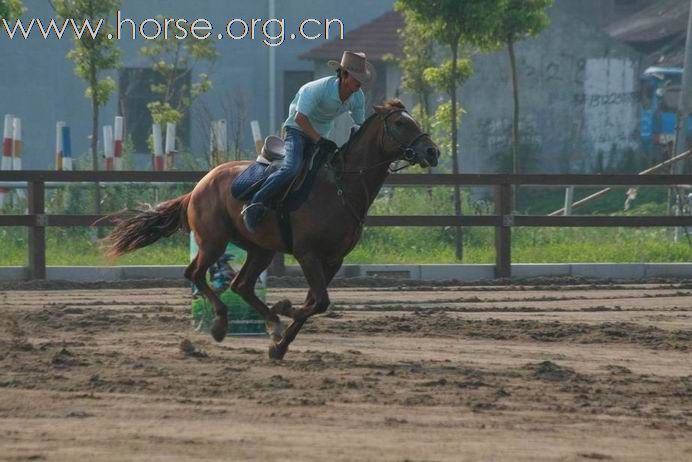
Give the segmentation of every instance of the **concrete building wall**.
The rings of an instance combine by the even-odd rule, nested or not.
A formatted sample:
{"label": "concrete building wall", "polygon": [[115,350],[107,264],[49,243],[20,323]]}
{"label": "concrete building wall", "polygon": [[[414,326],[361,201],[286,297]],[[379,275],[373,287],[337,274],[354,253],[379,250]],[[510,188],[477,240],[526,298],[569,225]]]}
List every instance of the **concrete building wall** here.
{"label": "concrete building wall", "polygon": [[610,23],[627,16],[635,13],[661,0],[556,0],[567,12],[602,27]]}
{"label": "concrete building wall", "polygon": [[[550,10],[551,24],[538,38],[521,41],[516,47],[520,93],[520,129],[522,148],[528,153],[522,168],[524,172],[558,173],[593,171],[638,146],[637,117],[639,104],[638,77],[640,70],[640,55],[630,48],[615,41],[590,22],[575,17],[559,3]],[[513,106],[508,52],[504,49],[496,53],[473,56],[474,75],[463,85],[460,100],[465,111],[460,130],[460,156],[462,171],[484,173],[510,169],[511,133]]]}
{"label": "concrete building wall", "polygon": [[[74,157],[88,153],[91,127],[90,103],[84,96],[85,84],[74,75],[73,64],[64,57],[73,45],[71,39],[44,39],[35,34],[28,40],[0,39],[0,114],[12,113],[24,120],[24,169],[50,169],[54,168],[55,123],[62,119],[72,127]],[[208,72],[214,84],[213,90],[199,99],[192,109],[191,142],[193,152],[204,153],[208,135],[195,116],[208,110],[213,118],[224,117],[224,109],[236,96],[245,99],[247,120],[258,119],[265,134],[269,125],[269,48],[259,40],[237,40],[225,39],[215,42],[221,56],[211,68],[200,66],[195,72]],[[286,19],[286,41],[276,48],[277,91],[276,95],[277,117],[276,124],[280,127],[283,116],[283,71],[313,69],[313,63],[298,59],[298,55],[320,44],[321,40],[290,39],[290,33],[296,32],[300,20],[310,17],[319,20],[337,18],[342,21],[346,32],[382,14],[393,6],[394,0],[324,0],[317,2],[306,0],[276,0],[276,17]],[[124,16],[138,21],[158,15],[177,18],[205,18],[216,26],[214,34],[225,25],[229,18],[267,18],[269,0],[250,2],[238,0],[206,0],[202,3],[182,0],[123,0],[122,12]],[[152,63],[137,53],[146,41],[119,40],[123,67],[149,67]],[[48,1],[42,0],[25,0],[26,18],[48,19],[54,15]],[[118,110],[117,106],[118,94],[101,111],[101,124],[111,123]],[[244,144],[249,150],[252,146],[249,124],[244,134]],[[144,168],[148,164],[148,156],[142,156],[138,164]],[[118,71],[110,73],[118,81]]]}

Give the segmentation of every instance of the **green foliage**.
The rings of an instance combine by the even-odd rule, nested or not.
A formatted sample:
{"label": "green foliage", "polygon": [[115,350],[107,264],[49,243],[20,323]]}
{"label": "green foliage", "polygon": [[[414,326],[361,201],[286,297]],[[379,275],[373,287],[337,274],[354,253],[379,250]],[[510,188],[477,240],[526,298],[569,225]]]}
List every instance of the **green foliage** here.
{"label": "green foliage", "polygon": [[436,40],[443,44],[450,46],[457,44],[462,40],[470,44],[481,44],[486,42],[487,33],[496,22],[497,14],[503,10],[508,0],[396,0],[395,8],[405,14],[405,18],[427,26]]}
{"label": "green foliage", "polygon": [[492,46],[501,46],[510,43],[515,43],[527,37],[535,37],[544,29],[549,25],[549,18],[545,10],[552,5],[554,0],[507,0],[495,18],[495,22],[488,37],[487,45]]}
{"label": "green foliage", "polygon": [[21,16],[25,9],[24,9],[22,0],[0,0],[0,19],[5,19],[10,20],[15,19]]}
{"label": "green foliage", "polygon": [[[403,89],[412,93],[417,98],[417,103],[413,111],[425,131],[429,130],[430,103],[429,99],[433,90],[430,84],[423,76],[424,70],[435,65],[434,54],[434,40],[428,28],[412,19],[406,20],[403,29],[398,31],[403,44],[403,57],[396,58],[391,55],[385,56],[385,60],[395,62],[401,71],[401,85]],[[404,16],[411,13],[403,12]]]}
{"label": "green foliage", "polygon": [[[431,121],[430,127],[432,138],[435,140],[443,155],[448,154],[444,157],[441,156],[440,163],[440,169],[444,171],[452,171],[444,164],[451,159],[452,146],[450,129],[452,117],[452,108],[451,101],[446,101],[438,105]],[[462,108],[458,107],[457,119],[460,123],[466,111]]]}
{"label": "green foliage", "polygon": [[436,42],[445,46],[451,53],[451,61],[447,61],[438,66],[425,69],[423,76],[424,81],[448,94],[452,102],[451,120],[450,121],[451,151],[454,173],[458,173],[457,150],[457,131],[456,88],[472,74],[471,62],[466,59],[459,59],[459,50],[461,45],[477,45],[486,41],[485,37],[496,21],[496,16],[507,0],[397,0],[394,8],[402,13],[407,24],[415,30],[426,30],[425,35]]}
{"label": "green foliage", "polygon": [[[211,65],[218,57],[214,42],[210,40],[197,40],[191,35],[189,28],[183,38],[170,37],[166,38],[162,35],[140,49],[140,53],[152,61],[152,68],[159,77],[159,82],[151,86],[152,92],[157,96],[158,100],[149,104],[148,108],[155,123],[164,124],[170,122],[177,123],[181,121],[194,100],[199,96],[209,91],[213,87],[207,73],[197,73],[196,80],[190,83],[192,70],[199,62],[206,62]],[[167,19],[159,16],[158,21],[163,22]]]}
{"label": "green foliage", "polygon": [[445,92],[446,94],[451,95],[453,91],[452,87],[457,87],[465,82],[473,73],[473,67],[470,59],[461,59],[456,61],[458,62],[455,70],[451,60],[445,61],[437,67],[431,67],[424,70],[423,75],[425,81],[431,86]]}
{"label": "green foliage", "polygon": [[178,123],[184,118],[184,113],[177,109],[173,108],[169,102],[154,101],[154,102],[148,103],[147,107],[151,113],[153,122],[160,124],[165,127],[167,122]]}
{"label": "green foliage", "polygon": [[[81,39],[75,38],[74,47],[66,56],[75,63],[75,74],[87,82],[86,96],[96,102],[99,107],[105,105],[116,86],[112,78],[99,79],[99,75],[103,72],[118,67],[120,60],[120,50],[116,47],[116,42],[107,38],[109,33],[114,33],[114,27],[105,20],[99,32],[95,38],[88,34],[84,34]],[[77,21],[88,20],[94,25],[100,20],[115,12],[120,6],[120,0],[53,0],[52,4],[57,14],[63,19],[73,19]]]}

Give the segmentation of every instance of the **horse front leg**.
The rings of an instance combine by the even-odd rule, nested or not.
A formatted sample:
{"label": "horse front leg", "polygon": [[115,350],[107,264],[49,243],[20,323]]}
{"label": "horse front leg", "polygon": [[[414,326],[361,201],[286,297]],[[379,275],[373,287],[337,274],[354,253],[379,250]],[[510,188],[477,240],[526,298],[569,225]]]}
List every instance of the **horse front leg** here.
{"label": "horse front leg", "polygon": [[343,260],[332,262],[324,262],[314,255],[310,255],[299,259],[300,264],[310,288],[304,305],[298,309],[292,309],[291,314],[294,321],[285,332],[282,340],[269,348],[269,356],[273,359],[283,359],[290,344],[295,338],[307,319],[316,314],[324,313],[328,309],[330,302],[327,287],[340,268]]}

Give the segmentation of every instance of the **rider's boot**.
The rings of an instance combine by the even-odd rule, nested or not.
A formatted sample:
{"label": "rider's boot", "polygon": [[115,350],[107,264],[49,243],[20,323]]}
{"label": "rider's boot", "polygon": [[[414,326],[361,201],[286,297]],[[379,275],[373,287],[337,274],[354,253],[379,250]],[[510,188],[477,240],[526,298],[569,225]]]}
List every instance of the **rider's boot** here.
{"label": "rider's boot", "polygon": [[267,210],[265,205],[260,202],[253,202],[244,207],[241,213],[242,213],[243,219],[245,226],[251,233],[255,233],[262,219],[265,215]]}

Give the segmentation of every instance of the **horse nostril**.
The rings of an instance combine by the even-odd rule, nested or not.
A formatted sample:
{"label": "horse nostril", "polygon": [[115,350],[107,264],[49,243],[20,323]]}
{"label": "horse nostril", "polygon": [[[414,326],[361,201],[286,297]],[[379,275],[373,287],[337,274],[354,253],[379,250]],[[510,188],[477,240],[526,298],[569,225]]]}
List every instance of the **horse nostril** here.
{"label": "horse nostril", "polygon": [[430,148],[427,148],[427,153],[428,157],[432,158],[436,158],[440,155],[439,154],[438,150],[432,147],[428,147]]}
{"label": "horse nostril", "polygon": [[434,147],[429,147],[426,149],[426,153],[429,166],[433,167],[437,166],[440,153],[438,149]]}

